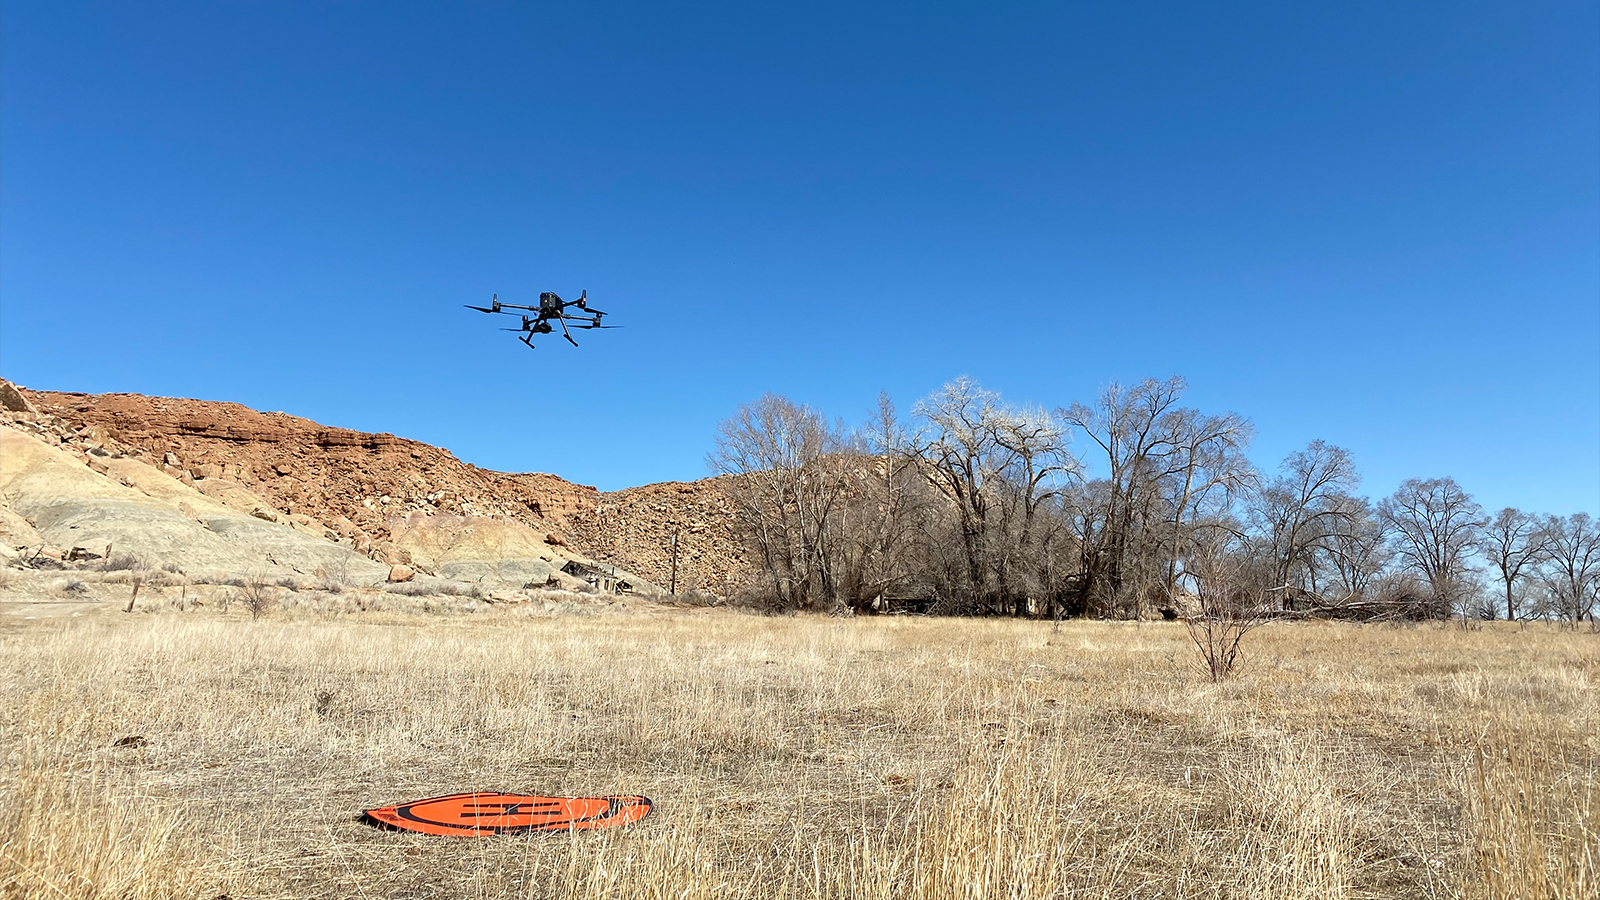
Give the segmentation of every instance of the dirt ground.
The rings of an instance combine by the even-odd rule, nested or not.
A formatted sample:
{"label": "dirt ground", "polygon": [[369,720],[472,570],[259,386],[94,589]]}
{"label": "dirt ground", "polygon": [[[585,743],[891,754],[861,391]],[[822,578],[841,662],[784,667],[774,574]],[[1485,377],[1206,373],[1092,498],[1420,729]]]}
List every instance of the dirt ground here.
{"label": "dirt ground", "polygon": [[[752,897],[859,898],[1234,897],[1584,897],[1600,892],[1600,634],[1501,624],[1480,629],[1275,623],[1249,635],[1243,674],[1221,685],[1206,681],[1182,624],[885,618],[764,617],[731,611],[580,602],[490,606],[453,598],[323,596],[279,605],[255,620],[244,609],[152,603],[126,615],[112,597],[30,603],[0,597],[0,896],[263,898],[292,897]],[[441,838],[378,831],[356,820],[363,808],[472,789],[581,794],[645,793],[657,806],[644,823],[607,833]]]}

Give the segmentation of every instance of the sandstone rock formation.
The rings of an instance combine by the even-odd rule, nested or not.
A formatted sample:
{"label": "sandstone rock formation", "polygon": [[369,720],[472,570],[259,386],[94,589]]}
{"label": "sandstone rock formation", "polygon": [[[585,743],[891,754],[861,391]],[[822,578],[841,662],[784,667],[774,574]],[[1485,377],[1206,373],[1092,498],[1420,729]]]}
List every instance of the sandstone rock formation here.
{"label": "sandstone rock formation", "polygon": [[138,458],[224,502],[245,492],[263,499],[257,518],[301,516],[300,527],[335,531],[359,551],[392,564],[408,562],[385,553],[382,545],[391,541],[387,522],[414,512],[509,519],[558,529],[566,517],[595,505],[599,491],[541,473],[512,475],[484,470],[458,460],[448,451],[388,434],[372,434],[328,427],[284,413],[264,413],[233,403],[114,394],[96,395],[20,390],[40,412],[67,424],[73,433],[62,443],[86,450],[96,442],[114,441]]}
{"label": "sandstone rock formation", "polygon": [[[582,581],[560,571],[570,562],[595,563],[563,526],[598,507],[599,492],[547,474],[502,474],[462,463],[445,450],[389,435],[334,429],[282,413],[261,413],[236,404],[123,394],[93,395],[27,391],[0,380],[0,535],[0,556],[13,559],[20,546],[64,555],[74,547],[137,551],[146,563],[213,572],[331,572],[360,581],[381,582],[401,573],[493,585],[578,587]],[[628,581],[641,593],[659,590],[648,578],[629,573]]]}

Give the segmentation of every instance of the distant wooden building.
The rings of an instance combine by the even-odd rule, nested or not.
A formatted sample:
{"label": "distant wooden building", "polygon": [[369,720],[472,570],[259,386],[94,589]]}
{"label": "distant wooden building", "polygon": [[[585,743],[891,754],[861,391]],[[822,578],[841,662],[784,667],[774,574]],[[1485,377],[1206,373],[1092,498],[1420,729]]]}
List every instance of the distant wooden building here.
{"label": "distant wooden building", "polygon": [[581,579],[603,592],[624,594],[634,592],[634,585],[624,577],[621,571],[612,566],[601,564],[587,564],[574,560],[563,566],[561,571],[571,576]]}

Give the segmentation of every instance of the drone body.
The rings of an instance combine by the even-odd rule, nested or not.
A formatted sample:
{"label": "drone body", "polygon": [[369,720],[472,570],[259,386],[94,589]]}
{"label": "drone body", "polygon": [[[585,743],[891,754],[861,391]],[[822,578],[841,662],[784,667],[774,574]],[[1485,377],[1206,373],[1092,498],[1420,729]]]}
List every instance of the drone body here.
{"label": "drone body", "polygon": [[[564,302],[555,292],[542,292],[538,306],[527,306],[501,303],[495,294],[489,308],[467,305],[467,308],[486,313],[497,313],[518,315],[511,310],[526,310],[521,315],[522,323],[520,328],[506,328],[501,330],[517,332],[520,340],[530,348],[534,348],[531,339],[534,334],[549,334],[553,332],[552,322],[559,323],[563,330],[563,336],[576,347],[577,343],[571,335],[568,322],[575,323],[570,327],[581,329],[613,328],[620,327],[600,324],[605,312],[587,307],[586,289],[577,300]],[[568,312],[573,306],[583,313]]]}

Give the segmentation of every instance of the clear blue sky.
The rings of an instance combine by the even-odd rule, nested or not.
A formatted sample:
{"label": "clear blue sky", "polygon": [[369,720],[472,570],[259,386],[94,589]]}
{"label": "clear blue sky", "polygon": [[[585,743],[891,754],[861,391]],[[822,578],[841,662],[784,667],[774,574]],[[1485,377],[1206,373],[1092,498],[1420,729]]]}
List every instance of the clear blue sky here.
{"label": "clear blue sky", "polygon": [[[1200,409],[1239,411],[1257,424],[1256,460],[1269,465],[1315,437],[1351,448],[1374,496],[1409,476],[1453,475],[1488,507],[1600,511],[1600,7],[1594,3],[928,4],[677,4],[83,3],[10,0],[0,9],[0,374],[35,388],[216,398],[429,441],[492,469],[547,471],[605,488],[701,476],[716,422],[768,389],[854,421],[887,389],[903,407],[962,373],[1011,399],[1054,406],[1092,398],[1108,381],[1183,374]],[[624,328],[528,350],[462,304],[584,290]]]}

